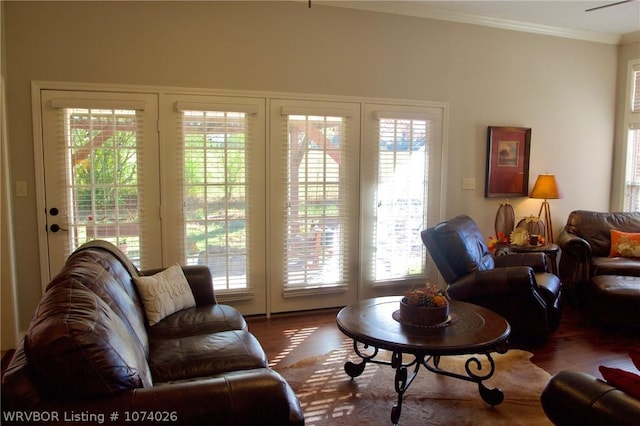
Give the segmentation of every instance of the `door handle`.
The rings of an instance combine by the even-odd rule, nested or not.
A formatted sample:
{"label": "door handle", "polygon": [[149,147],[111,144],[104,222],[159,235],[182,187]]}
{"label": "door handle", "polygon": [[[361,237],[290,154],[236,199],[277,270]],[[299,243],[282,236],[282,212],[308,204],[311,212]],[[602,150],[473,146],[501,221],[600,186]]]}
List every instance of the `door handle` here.
{"label": "door handle", "polygon": [[57,224],[52,224],[49,228],[51,232],[55,232],[53,233],[60,231],[68,231],[68,230],[61,227]]}

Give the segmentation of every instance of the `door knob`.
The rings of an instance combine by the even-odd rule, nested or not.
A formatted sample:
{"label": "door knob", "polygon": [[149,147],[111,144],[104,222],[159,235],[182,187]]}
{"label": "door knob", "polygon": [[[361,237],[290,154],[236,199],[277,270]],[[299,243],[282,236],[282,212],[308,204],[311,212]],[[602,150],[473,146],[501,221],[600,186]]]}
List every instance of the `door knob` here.
{"label": "door knob", "polygon": [[63,231],[67,231],[67,229],[62,228],[57,224],[52,224],[49,229],[51,230],[49,231],[56,233],[54,232]]}

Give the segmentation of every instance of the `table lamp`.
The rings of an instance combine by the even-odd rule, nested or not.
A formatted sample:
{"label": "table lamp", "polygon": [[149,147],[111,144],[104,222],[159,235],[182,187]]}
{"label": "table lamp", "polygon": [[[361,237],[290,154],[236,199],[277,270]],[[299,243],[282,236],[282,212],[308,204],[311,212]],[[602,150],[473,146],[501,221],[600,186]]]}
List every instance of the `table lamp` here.
{"label": "table lamp", "polygon": [[539,199],[544,199],[537,217],[540,217],[544,209],[545,237],[545,241],[548,242],[553,243],[553,231],[549,204],[548,199],[558,199],[562,198],[562,194],[559,189],[555,176],[555,175],[546,174],[538,176],[533,188],[529,195],[530,198]]}

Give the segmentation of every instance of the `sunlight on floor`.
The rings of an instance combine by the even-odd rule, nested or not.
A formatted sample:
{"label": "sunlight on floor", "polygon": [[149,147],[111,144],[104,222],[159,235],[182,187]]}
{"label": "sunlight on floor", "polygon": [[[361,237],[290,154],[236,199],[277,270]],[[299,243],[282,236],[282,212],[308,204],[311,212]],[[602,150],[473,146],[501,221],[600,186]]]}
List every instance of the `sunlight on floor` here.
{"label": "sunlight on floor", "polygon": [[[358,397],[361,390],[375,383],[375,378],[379,365],[369,365],[365,372],[355,380],[350,380],[344,370],[344,364],[346,360],[358,361],[353,352],[353,343],[347,340],[323,362],[319,364],[305,383],[297,392],[301,399],[309,402],[301,404],[305,415],[305,423],[312,425],[314,421],[340,418],[353,414],[354,404],[349,401]],[[337,388],[349,391],[339,397],[335,397]]]}
{"label": "sunlight on floor", "polygon": [[313,334],[319,327],[307,327],[309,328],[296,329],[284,330],[284,334],[290,339],[290,343],[285,349],[272,359],[269,363],[269,367],[273,368],[280,362],[288,355],[292,352],[303,342]]}

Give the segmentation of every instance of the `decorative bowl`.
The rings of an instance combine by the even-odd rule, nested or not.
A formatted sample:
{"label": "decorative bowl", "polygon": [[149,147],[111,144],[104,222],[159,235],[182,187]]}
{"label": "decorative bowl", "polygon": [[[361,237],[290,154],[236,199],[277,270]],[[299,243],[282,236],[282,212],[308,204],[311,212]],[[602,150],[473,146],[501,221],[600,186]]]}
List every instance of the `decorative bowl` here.
{"label": "decorative bowl", "polygon": [[399,313],[400,321],[404,323],[428,326],[442,323],[448,320],[449,312],[449,305],[448,303],[443,306],[437,307],[411,306],[402,300],[400,302],[400,309]]}

